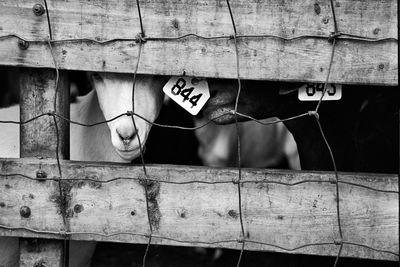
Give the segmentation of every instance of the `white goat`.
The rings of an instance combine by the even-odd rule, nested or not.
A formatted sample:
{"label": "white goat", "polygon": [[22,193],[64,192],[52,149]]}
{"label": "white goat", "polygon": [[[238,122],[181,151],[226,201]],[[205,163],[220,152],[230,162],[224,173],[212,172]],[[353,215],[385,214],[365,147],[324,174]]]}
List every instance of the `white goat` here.
{"label": "white goat", "polygon": [[[143,147],[152,125],[143,120],[135,117],[136,130],[130,117],[124,116],[108,123],[92,127],[84,127],[71,124],[70,143],[71,160],[129,162],[140,155],[139,138]],[[90,124],[112,119],[118,115],[132,110],[132,100],[133,76],[128,74],[92,73],[90,79],[95,89],[85,96],[79,98],[77,103],[71,105],[71,119],[85,124]],[[163,95],[162,90],[165,80],[159,77],[138,75],[135,83],[134,100],[134,112],[152,122],[156,119],[162,106]],[[0,157],[19,158],[19,125],[0,125],[5,130],[0,131]],[[90,261],[95,248],[96,242],[90,242],[70,241],[70,257],[69,266],[74,267],[90,266]],[[17,238],[0,238],[0,266],[16,266],[19,257]],[[19,105],[0,110],[0,120],[19,120]]]}

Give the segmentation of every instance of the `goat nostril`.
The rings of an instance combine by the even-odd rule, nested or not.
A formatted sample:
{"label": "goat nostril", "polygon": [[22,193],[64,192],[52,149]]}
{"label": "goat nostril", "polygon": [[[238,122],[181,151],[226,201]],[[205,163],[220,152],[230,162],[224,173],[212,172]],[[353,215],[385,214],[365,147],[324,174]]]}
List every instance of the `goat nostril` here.
{"label": "goat nostril", "polygon": [[120,131],[117,129],[116,131],[121,141],[125,144],[129,144],[129,142],[133,140],[136,134],[134,133],[136,132],[128,132]]}

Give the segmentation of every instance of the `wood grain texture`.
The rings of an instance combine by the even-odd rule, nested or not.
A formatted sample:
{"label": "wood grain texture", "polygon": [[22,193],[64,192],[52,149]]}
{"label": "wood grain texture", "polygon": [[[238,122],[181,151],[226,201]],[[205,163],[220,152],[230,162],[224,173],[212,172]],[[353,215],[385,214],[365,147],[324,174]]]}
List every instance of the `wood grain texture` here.
{"label": "wood grain texture", "polygon": [[[198,167],[151,166],[147,167],[150,178],[157,180],[149,187],[151,208],[150,215],[154,233],[152,244],[216,247],[240,249],[241,245],[235,241],[240,237],[237,186],[230,181],[238,176],[236,169],[210,169]],[[243,221],[247,239],[272,244],[290,249],[306,244],[325,242],[331,243],[339,239],[336,214],[335,185],[325,181],[335,178],[332,173],[245,169],[243,173],[242,198]],[[100,182],[119,177],[128,177],[136,180],[121,179],[105,183],[89,181],[72,181],[63,183],[63,187],[69,198],[67,209],[69,228],[74,233],[70,239],[140,243],[147,244],[147,238],[143,236],[149,233],[144,187],[138,179],[143,177],[142,166],[130,166],[119,164],[106,164],[62,161],[63,178],[90,178]],[[364,244],[377,249],[388,250],[399,254],[399,238],[398,193],[385,193],[340,183],[340,208],[344,241]],[[28,180],[20,176],[9,176],[0,178],[0,224],[15,227],[25,227],[43,231],[59,232],[63,226],[57,201],[58,191],[57,183],[52,181],[41,182]],[[50,178],[59,176],[54,160],[20,159],[1,159],[0,164],[1,174],[18,173],[33,176],[40,167]],[[384,190],[398,190],[398,179],[396,175],[340,173],[340,181],[349,182]],[[352,245],[344,245],[343,256],[376,259],[398,260],[398,256]],[[288,253],[336,255],[338,247],[334,245],[322,245],[302,248]],[[0,235],[55,238],[61,238],[55,234],[40,234],[24,230],[12,231],[0,230]],[[252,250],[284,251],[280,248],[254,243],[246,242],[245,249]],[[264,183],[268,181],[292,183],[307,179],[318,181],[291,186]],[[31,218],[21,218],[19,210],[24,204],[32,209]],[[229,183],[209,184],[200,183],[182,184],[173,184],[165,182],[185,182],[193,180],[208,182],[225,181]],[[200,242],[217,242],[223,240],[234,240],[230,242],[207,244]],[[181,243],[170,239],[156,238],[160,236],[185,241]]]}
{"label": "wood grain texture", "polygon": [[[50,69],[33,69],[21,68],[19,75],[19,79],[21,91],[20,112],[20,121],[26,121],[40,114],[48,112],[53,112],[69,118],[69,86],[67,72],[61,72],[57,78],[55,71]],[[56,118],[57,129],[53,118],[49,116],[45,116],[30,123],[20,126],[20,157],[35,157],[33,156],[56,158],[55,152],[59,153],[59,157],[63,159],[69,159],[69,124],[62,120]],[[64,266],[63,261],[63,242],[58,240],[53,240],[49,241],[40,239],[33,243],[32,240],[20,238],[20,266],[26,267],[37,266],[38,262],[44,259],[46,266]],[[55,213],[58,217],[63,223],[61,213]],[[60,229],[68,229],[68,225],[62,225]],[[60,191],[56,194],[60,196]]]}
{"label": "wood grain texture", "polygon": [[[58,92],[56,95],[56,74],[54,70],[48,69],[42,69],[20,68],[19,79],[21,93],[20,110],[20,121],[26,121],[41,114],[54,111],[54,101],[57,101],[57,108],[56,113],[69,118],[69,83],[67,73],[61,70],[58,81]],[[20,130],[20,151],[21,157],[34,157],[38,156],[52,158],[56,158],[55,152],[57,147],[57,132],[59,137],[59,154],[60,158],[69,159],[69,123],[63,120],[57,118],[58,132],[56,130],[54,119],[50,116],[44,116],[27,124],[21,125]]]}
{"label": "wood grain texture", "polygon": [[[240,64],[240,74],[242,78],[257,79],[322,82],[326,79],[332,45],[325,39],[308,38],[291,41],[283,41],[272,38],[243,38],[238,41]],[[270,34],[288,38],[303,35],[328,36],[334,29],[329,1],[276,1],[236,0],[231,3],[238,35],[257,35]],[[173,41],[150,40],[144,44],[139,73],[171,75],[180,75],[184,72],[188,75],[224,78],[236,78],[236,63],[234,43],[232,39],[205,40],[192,37]],[[101,41],[117,38],[135,38],[140,31],[137,7],[133,1],[102,0],[94,1],[85,0],[57,1],[48,1],[53,39],[90,38]],[[207,37],[233,35],[233,29],[225,1],[194,0],[180,1],[142,0],[140,4],[144,30],[147,37],[176,37],[192,33]],[[338,42],[330,80],[339,83],[398,85],[397,41],[389,41],[373,43],[342,40]],[[98,71],[121,72],[133,72],[138,52],[138,45],[131,41],[118,41],[103,46],[90,42],[67,42],[54,44],[55,54],[60,68]],[[397,38],[397,0],[381,0],[365,1],[344,0],[335,2],[335,8],[339,31],[371,38]],[[49,31],[46,16],[35,16],[31,10],[36,1],[31,0],[23,1],[5,0],[0,3],[0,35],[16,34],[29,40],[43,41],[49,37]],[[0,64],[36,67],[53,67],[53,62],[46,42],[31,42],[28,50],[19,50],[16,38],[8,38],[0,40]]]}

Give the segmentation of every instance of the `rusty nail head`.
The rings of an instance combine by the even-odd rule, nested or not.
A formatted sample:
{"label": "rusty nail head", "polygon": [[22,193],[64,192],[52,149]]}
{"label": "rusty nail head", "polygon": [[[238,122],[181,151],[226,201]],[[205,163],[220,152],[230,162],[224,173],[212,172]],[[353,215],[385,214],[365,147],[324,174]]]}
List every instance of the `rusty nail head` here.
{"label": "rusty nail head", "polygon": [[20,209],[20,215],[24,218],[29,218],[31,214],[31,211],[29,207],[27,206],[22,206]]}
{"label": "rusty nail head", "polygon": [[32,9],[33,9],[33,13],[37,16],[40,16],[44,14],[45,12],[45,11],[44,7],[40,4],[35,4]]}
{"label": "rusty nail head", "polygon": [[380,31],[380,29],[379,28],[375,28],[373,31],[373,32],[376,36]]}
{"label": "rusty nail head", "polygon": [[82,212],[84,208],[83,207],[81,204],[76,204],[74,207],[74,212],[77,213],[78,213]]}
{"label": "rusty nail head", "polygon": [[380,65],[379,63],[379,69],[383,70],[385,66],[382,62]]}
{"label": "rusty nail head", "polygon": [[29,48],[29,42],[20,39],[18,42],[18,45],[20,49],[25,50]]}

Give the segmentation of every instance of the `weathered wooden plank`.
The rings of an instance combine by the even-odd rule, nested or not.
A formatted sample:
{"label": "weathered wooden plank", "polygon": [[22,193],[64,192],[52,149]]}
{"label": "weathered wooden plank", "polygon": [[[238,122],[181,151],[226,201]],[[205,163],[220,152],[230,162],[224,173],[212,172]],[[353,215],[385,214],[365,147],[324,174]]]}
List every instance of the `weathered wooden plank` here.
{"label": "weathered wooden plank", "polygon": [[[249,79],[264,79],[298,81],[325,81],[330,58],[331,44],[325,39],[306,38],[293,41],[283,41],[272,38],[245,38],[239,40],[240,64],[241,77]],[[236,0],[231,2],[237,28],[238,35],[257,35],[270,34],[288,38],[304,35],[328,36],[333,30],[333,21],[328,1],[257,1]],[[149,40],[144,46],[139,72],[172,75],[181,75],[184,71],[189,75],[225,78],[236,78],[235,51],[233,41],[228,39],[207,40],[192,38],[172,41]],[[140,31],[137,8],[134,1],[84,1],[72,0],[70,1],[48,1],[49,5],[52,33],[55,40],[75,38],[90,38],[98,40],[107,40],[117,38],[135,38]],[[191,33],[207,37],[232,35],[233,31],[227,7],[225,1],[176,1],[172,2],[144,0],[140,2],[144,28],[147,37],[176,37]],[[361,83],[394,85],[398,84],[397,41],[387,41],[372,43],[342,40],[338,42],[331,77],[331,82],[346,83]],[[137,45],[130,41],[98,45],[88,42],[54,43],[57,59],[61,68],[68,69],[120,72],[133,72],[137,57]],[[397,38],[397,0],[380,0],[366,1],[343,0],[335,4],[338,27],[341,32],[372,38]],[[29,40],[46,40],[49,33],[46,16],[33,15],[32,8],[36,2],[32,0],[24,1],[5,0],[0,3],[0,35],[16,34]],[[30,47],[26,50],[19,49],[15,38],[0,40],[0,64],[11,65],[23,65],[33,67],[51,67],[53,63],[46,43],[30,43]]]}
{"label": "weathered wooden plank", "polygon": [[[150,177],[158,181],[148,188],[151,193],[151,221],[154,231],[152,242],[156,244],[234,248],[239,250],[241,245],[234,241],[240,237],[237,186],[231,182],[239,173],[234,169],[210,169],[198,167],[150,166],[146,167]],[[291,249],[305,244],[325,242],[331,243],[339,239],[336,214],[335,185],[328,182],[335,177],[330,173],[245,169],[243,173],[242,198],[243,220],[247,239],[272,244]],[[144,177],[141,166],[130,166],[119,164],[105,164],[62,161],[63,178],[89,178],[96,181],[71,181],[63,183],[63,188],[70,200],[67,207],[68,221],[73,234],[70,239],[142,243],[147,243],[146,235],[149,231],[143,185],[137,180]],[[399,250],[398,209],[398,193],[381,192],[340,183],[340,204],[344,241],[364,244],[377,249],[388,250],[398,254]],[[58,233],[62,227],[60,208],[57,203],[58,187],[55,181],[36,181],[17,176],[8,176],[0,179],[0,224],[15,227],[24,227]],[[0,163],[1,174],[20,173],[33,177],[40,167],[50,178],[59,176],[54,160],[20,159],[9,160],[3,159]],[[396,175],[340,173],[340,181],[353,183],[378,189],[398,191],[398,179]],[[345,245],[342,255],[352,257],[398,260],[398,256],[351,245]],[[324,255],[336,255],[338,248],[335,244],[305,247],[289,253],[298,253]],[[57,234],[40,234],[25,230],[11,231],[1,230],[0,235],[58,238]],[[245,249],[256,250],[284,251],[276,247],[247,242]],[[32,211],[30,218],[20,218],[19,209],[24,205],[29,206]],[[318,181],[292,186],[262,183],[266,181],[289,183],[294,183],[305,180]],[[187,182],[193,180],[210,183],[171,184],[166,182]],[[134,178],[116,180],[106,183],[99,183],[119,177]],[[230,242],[208,244],[200,242],[216,242],[224,240],[234,240]],[[171,239],[188,241],[181,243]],[[173,239],[156,238],[161,236]],[[223,181],[228,183],[213,183]]]}
{"label": "weathered wooden plank", "polygon": [[[53,111],[69,118],[69,86],[67,72],[60,72],[58,78],[55,71],[50,69],[33,69],[21,68],[19,75],[20,88],[21,92],[20,111],[20,121],[26,121],[31,118],[40,114]],[[56,119],[57,129],[53,118],[48,116],[44,116],[28,124],[21,125],[20,130],[20,157],[32,157],[34,156],[56,158],[56,151],[62,159],[69,159],[69,124],[62,120]],[[64,254],[62,241],[54,241],[39,240],[32,244],[32,240],[20,238],[20,266],[37,266],[41,260],[46,260],[46,265],[53,266],[64,266],[63,257]],[[62,217],[62,213],[55,213],[59,219],[63,222]],[[20,207],[27,210],[27,215],[31,212],[28,206]],[[60,229],[67,230],[67,225],[63,224]],[[58,190],[58,197],[62,193]]]}
{"label": "weathered wooden plank", "polygon": [[[20,109],[20,121],[26,121],[38,115],[45,113],[54,111],[54,101],[57,101],[57,109],[56,113],[64,116],[69,117],[69,82],[66,72],[61,71],[59,76],[57,97],[55,97],[56,93],[56,74],[55,70],[49,69],[35,69],[21,68],[19,78],[21,94]],[[54,124],[54,119],[50,116],[44,116],[20,127],[21,132],[20,136],[20,151],[21,157],[34,157],[38,156],[52,158],[56,158],[55,152],[57,147],[56,128]],[[59,144],[59,151],[60,158],[69,159],[69,125],[66,121],[56,118],[58,126]]]}

